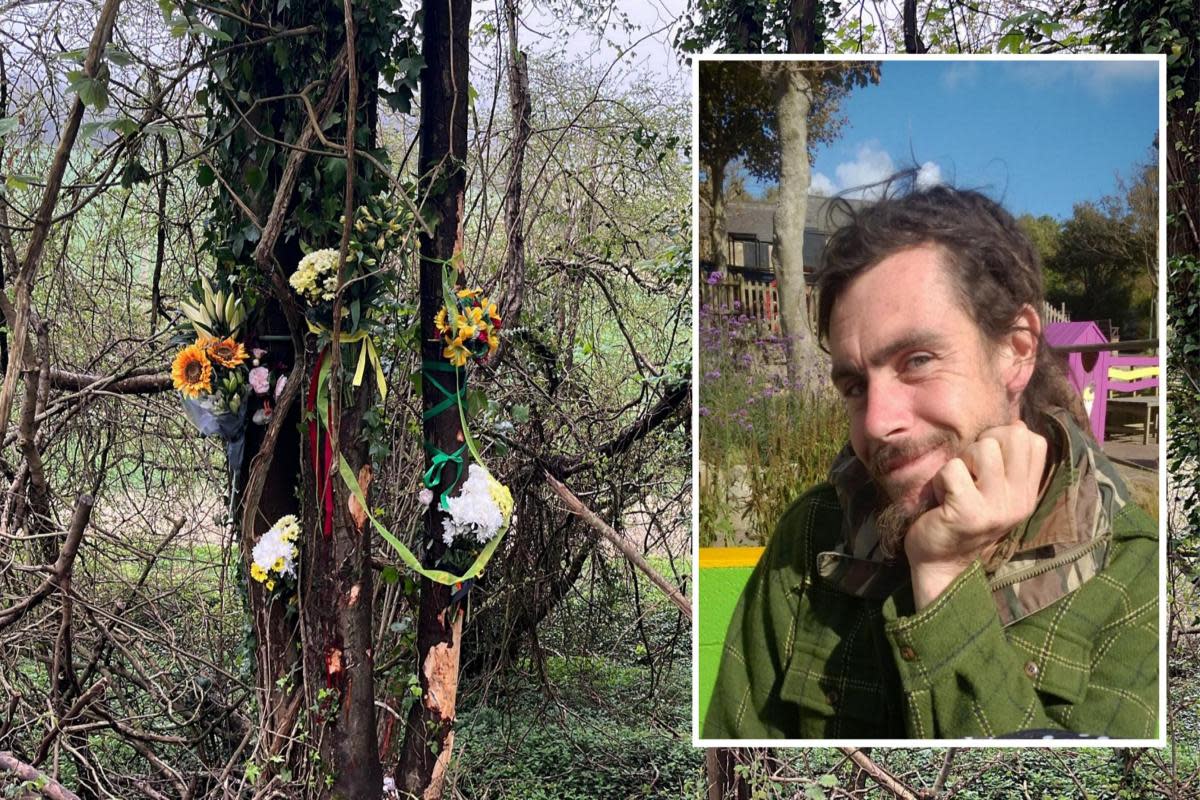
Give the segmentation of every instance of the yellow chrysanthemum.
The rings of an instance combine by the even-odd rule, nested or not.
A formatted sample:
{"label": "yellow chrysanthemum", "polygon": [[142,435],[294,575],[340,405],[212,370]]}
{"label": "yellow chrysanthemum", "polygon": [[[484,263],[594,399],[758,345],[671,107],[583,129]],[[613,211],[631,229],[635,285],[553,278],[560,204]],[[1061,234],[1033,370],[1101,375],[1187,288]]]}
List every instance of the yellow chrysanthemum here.
{"label": "yellow chrysanthemum", "polygon": [[506,522],[510,519],[513,508],[513,499],[510,490],[496,479],[489,472],[487,476],[489,493],[499,508],[503,517]]}
{"label": "yellow chrysanthemum", "polygon": [[278,557],[270,568],[277,573],[282,573],[285,566],[285,561],[283,557]]}
{"label": "yellow chrysanthemum", "polygon": [[251,576],[256,582],[264,582],[267,578],[267,572],[256,562],[251,564],[250,570]]}
{"label": "yellow chrysanthemum", "polygon": [[265,585],[268,591],[272,591],[275,587],[275,580],[270,578],[265,581]]}
{"label": "yellow chrysanthemum", "polygon": [[448,343],[443,352],[443,356],[449,360],[456,367],[461,367],[465,365],[471,356],[470,351],[464,346],[462,338],[457,338]]}
{"label": "yellow chrysanthemum", "polygon": [[208,357],[222,366],[228,368],[237,367],[247,360],[248,354],[243,345],[231,337],[222,340],[218,339],[211,339],[207,345],[206,352]]}
{"label": "yellow chrysanthemum", "polygon": [[172,365],[172,377],[174,387],[190,397],[195,398],[203,394],[211,394],[212,366],[204,350],[197,343],[183,349],[176,357]]}

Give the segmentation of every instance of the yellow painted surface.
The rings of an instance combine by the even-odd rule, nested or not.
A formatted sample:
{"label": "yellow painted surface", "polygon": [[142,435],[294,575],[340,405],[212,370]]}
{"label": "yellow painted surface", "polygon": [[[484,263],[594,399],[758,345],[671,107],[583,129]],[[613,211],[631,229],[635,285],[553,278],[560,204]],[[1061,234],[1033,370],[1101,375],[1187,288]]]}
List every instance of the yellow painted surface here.
{"label": "yellow painted surface", "polygon": [[699,549],[699,565],[701,569],[713,568],[752,567],[756,565],[765,548],[761,547],[711,547]]}
{"label": "yellow painted surface", "polygon": [[1110,380],[1125,381],[1135,381],[1150,377],[1158,377],[1160,368],[1156,366],[1143,367],[1124,369],[1110,366],[1108,375]]}

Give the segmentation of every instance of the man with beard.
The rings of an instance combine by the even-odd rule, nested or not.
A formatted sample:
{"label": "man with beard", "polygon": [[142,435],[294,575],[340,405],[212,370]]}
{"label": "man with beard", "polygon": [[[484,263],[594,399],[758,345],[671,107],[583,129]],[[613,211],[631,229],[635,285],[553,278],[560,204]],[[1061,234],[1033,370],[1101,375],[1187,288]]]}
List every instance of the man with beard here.
{"label": "man with beard", "polygon": [[851,442],[831,467],[830,479],[790,505],[748,583],[731,624],[703,733],[706,738],[862,739],[880,738],[944,739],[1082,735],[1148,739],[1158,737],[1158,553],[1156,524],[1129,500],[1129,493],[1090,435],[1079,399],[1041,337],[1042,275],[1036,252],[1009,213],[982,194],[940,186],[891,195],[864,210],[841,208],[851,221],[829,240],[819,278],[818,332],[832,359],[831,379],[846,405]]}

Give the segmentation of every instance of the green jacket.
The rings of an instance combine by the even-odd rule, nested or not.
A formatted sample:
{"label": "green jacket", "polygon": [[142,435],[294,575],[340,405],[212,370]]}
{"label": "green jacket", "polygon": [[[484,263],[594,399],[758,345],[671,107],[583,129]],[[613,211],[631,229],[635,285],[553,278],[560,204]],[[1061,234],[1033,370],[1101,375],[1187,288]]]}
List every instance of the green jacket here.
{"label": "green jacket", "polygon": [[873,524],[873,488],[853,454],[836,462],[830,480],[805,494],[785,511],[737,606],[726,639],[717,681],[702,733],[705,738],[902,738],[935,739],[1006,736],[1049,728],[1117,738],[1158,738],[1159,637],[1157,528],[1153,520],[1128,500],[1128,491],[1102,452],[1064,415],[1053,416],[1055,462],[1034,514],[1006,537],[986,566],[977,560],[926,609],[914,614],[907,564],[886,562],[879,554]]}

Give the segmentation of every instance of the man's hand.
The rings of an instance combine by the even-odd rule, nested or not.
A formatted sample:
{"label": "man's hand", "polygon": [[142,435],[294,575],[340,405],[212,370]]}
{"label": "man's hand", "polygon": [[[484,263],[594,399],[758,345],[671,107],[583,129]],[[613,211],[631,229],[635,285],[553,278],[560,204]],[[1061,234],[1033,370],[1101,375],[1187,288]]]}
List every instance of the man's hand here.
{"label": "man's hand", "polygon": [[918,517],[905,537],[905,548],[911,570],[914,600],[917,611],[927,606],[986,549],[1027,518],[1035,509],[1046,458],[1047,442],[1045,438],[1029,430],[1022,421],[987,429],[958,457],[948,461],[933,478],[932,487],[938,505]]}

